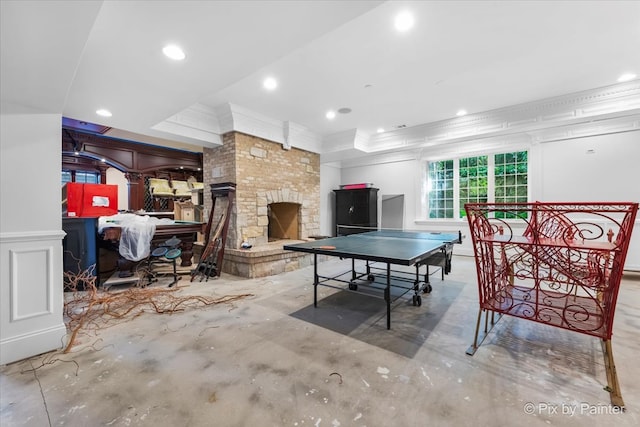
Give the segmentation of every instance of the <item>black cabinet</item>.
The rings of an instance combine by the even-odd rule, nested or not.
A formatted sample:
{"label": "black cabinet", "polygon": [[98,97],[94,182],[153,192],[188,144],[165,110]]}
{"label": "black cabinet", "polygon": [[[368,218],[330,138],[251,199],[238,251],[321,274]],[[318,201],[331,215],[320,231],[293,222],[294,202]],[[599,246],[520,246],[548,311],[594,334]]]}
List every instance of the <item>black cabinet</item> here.
{"label": "black cabinet", "polygon": [[[98,286],[97,279],[98,272],[97,259],[98,252],[97,245],[97,232],[98,218],[80,218],[66,217],[62,219],[62,227],[66,235],[63,240],[63,269],[66,274],[64,282],[66,291],[69,287],[69,277],[66,277],[70,273],[77,275],[82,272],[90,270],[91,274],[89,280],[96,278],[95,286]],[[77,282],[77,290],[83,290],[87,284],[83,282]]]}
{"label": "black cabinet", "polygon": [[345,235],[370,231],[378,226],[377,216],[378,207],[377,198],[378,188],[363,188],[365,189],[335,190],[335,216],[337,235]]}

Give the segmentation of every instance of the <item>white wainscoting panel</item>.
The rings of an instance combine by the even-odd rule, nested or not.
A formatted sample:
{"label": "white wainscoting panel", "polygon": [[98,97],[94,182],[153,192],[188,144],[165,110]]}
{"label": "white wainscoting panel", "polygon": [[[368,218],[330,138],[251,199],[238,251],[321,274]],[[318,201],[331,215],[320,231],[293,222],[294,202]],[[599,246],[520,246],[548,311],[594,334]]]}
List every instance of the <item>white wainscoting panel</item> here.
{"label": "white wainscoting panel", "polygon": [[10,281],[11,309],[10,323],[53,314],[53,305],[50,280],[53,260],[53,249],[50,245],[22,250],[10,250],[10,265],[11,277]]}
{"label": "white wainscoting panel", "polygon": [[630,245],[627,254],[625,265],[625,269],[631,271],[636,271],[640,272],[640,218],[637,218],[634,224]]}
{"label": "white wainscoting panel", "polygon": [[63,319],[62,241],[65,233],[57,231],[18,233],[0,233],[0,364],[6,364],[63,347],[66,340],[66,329]]}

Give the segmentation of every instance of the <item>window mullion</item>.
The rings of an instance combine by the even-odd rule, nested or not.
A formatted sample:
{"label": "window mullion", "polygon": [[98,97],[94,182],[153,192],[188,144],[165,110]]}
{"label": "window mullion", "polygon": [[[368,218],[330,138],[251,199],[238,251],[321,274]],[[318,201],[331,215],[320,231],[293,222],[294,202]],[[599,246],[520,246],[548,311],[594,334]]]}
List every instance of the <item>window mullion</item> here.
{"label": "window mullion", "polygon": [[459,176],[460,169],[459,164],[459,159],[455,159],[454,164],[453,177],[454,175],[453,186],[453,195],[454,199],[453,201],[454,215],[454,219],[460,219],[460,200],[459,193],[460,189]]}
{"label": "window mullion", "polygon": [[488,155],[487,164],[487,202],[491,203],[495,203],[495,155]]}

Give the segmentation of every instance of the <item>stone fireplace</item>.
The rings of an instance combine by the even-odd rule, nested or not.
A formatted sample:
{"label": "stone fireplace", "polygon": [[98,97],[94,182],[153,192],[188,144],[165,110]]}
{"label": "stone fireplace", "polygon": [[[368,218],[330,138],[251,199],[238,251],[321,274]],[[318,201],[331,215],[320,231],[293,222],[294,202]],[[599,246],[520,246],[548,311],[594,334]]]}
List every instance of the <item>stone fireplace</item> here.
{"label": "stone fireplace", "polygon": [[[285,149],[282,144],[238,132],[224,134],[222,146],[204,149],[203,156],[204,171],[203,176],[206,185],[228,182],[236,182],[236,201],[231,215],[222,271],[228,273],[245,277],[260,277],[297,269],[310,264],[309,256],[282,250],[285,241],[304,240],[320,233],[319,207],[320,203],[320,161],[319,154],[293,148]],[[212,202],[209,195],[205,200],[205,207],[210,211]],[[253,246],[248,250],[240,249],[243,241]],[[213,217],[221,214],[222,209],[217,206]]]}

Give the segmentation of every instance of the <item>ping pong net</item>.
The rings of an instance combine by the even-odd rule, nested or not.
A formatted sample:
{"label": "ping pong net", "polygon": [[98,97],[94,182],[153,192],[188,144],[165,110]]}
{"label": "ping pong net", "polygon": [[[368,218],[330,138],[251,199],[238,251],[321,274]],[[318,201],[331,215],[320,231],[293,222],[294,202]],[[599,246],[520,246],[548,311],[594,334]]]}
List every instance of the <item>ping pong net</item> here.
{"label": "ping pong net", "polygon": [[384,238],[407,238],[449,241],[457,243],[461,243],[462,237],[459,231],[423,230],[416,230],[393,228],[370,227],[341,225],[336,225],[336,236],[345,236],[357,234],[371,235]]}

